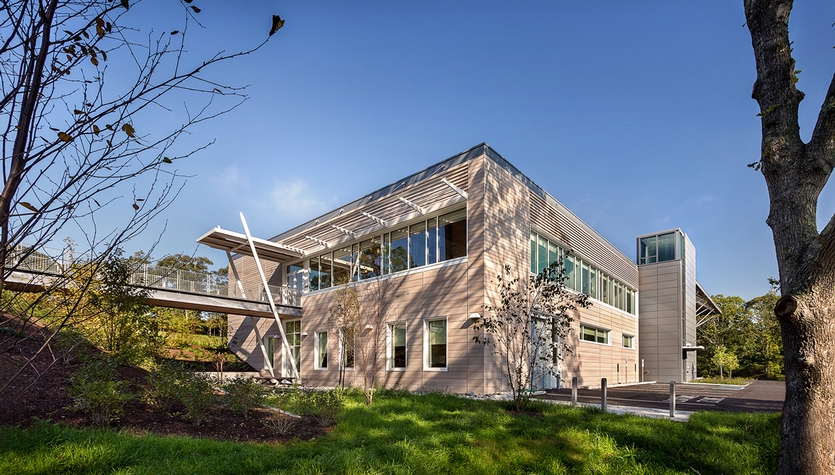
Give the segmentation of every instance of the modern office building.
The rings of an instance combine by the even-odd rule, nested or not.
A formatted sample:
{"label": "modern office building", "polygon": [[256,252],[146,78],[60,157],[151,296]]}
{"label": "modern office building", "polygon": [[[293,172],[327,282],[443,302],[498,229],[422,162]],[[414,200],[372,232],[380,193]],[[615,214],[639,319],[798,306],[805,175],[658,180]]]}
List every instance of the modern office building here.
{"label": "modern office building", "polygon": [[[334,386],[342,376],[348,383],[362,385],[361,374],[353,371],[355,351],[332,320],[330,310],[339,300],[340,290],[349,285],[367,293],[377,293],[381,343],[384,347],[378,379],[387,387],[444,390],[460,393],[490,393],[505,390],[505,384],[491,347],[474,342],[474,323],[485,311],[484,304],[496,304],[495,278],[506,264],[521,279],[557,260],[564,261],[569,287],[590,297],[592,306],[575,310],[567,342],[572,351],[553,363],[564,385],[576,376],[581,386],[596,386],[604,376],[611,384],[639,381],[642,372],[653,379],[682,381],[693,377],[697,368],[694,353],[681,347],[695,346],[695,314],[712,304],[695,281],[695,252],[686,236],[678,230],[639,237],[640,263],[633,261],[487,145],[481,144],[267,240],[215,229],[197,241],[240,254],[230,254],[230,291],[264,292],[275,302],[273,318],[229,315],[229,347],[258,371],[290,377],[299,376],[310,385]],[[536,382],[541,387],[556,387],[558,378],[544,377]],[[670,235],[675,240],[673,254],[668,256]]]}

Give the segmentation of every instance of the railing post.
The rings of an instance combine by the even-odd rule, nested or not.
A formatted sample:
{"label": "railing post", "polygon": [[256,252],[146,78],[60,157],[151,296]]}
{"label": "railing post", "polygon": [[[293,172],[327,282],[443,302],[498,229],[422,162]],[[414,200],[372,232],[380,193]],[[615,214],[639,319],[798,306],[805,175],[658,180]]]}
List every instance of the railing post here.
{"label": "railing post", "polygon": [[676,381],[670,381],[670,417],[673,418],[675,417],[676,395]]}
{"label": "railing post", "polygon": [[576,376],[572,377],[572,405],[577,405],[578,399],[578,378],[579,377]]}
{"label": "railing post", "polygon": [[601,382],[601,408],[602,412],[607,410],[607,379],[602,377]]}

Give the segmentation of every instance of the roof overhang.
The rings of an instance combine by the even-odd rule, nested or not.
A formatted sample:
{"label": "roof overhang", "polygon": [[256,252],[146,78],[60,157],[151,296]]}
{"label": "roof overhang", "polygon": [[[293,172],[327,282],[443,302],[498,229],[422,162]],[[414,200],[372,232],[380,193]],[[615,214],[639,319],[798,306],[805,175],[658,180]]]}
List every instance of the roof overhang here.
{"label": "roof overhang", "polygon": [[697,280],[696,285],[696,311],[697,317],[721,313],[722,312]]}
{"label": "roof overhang", "polygon": [[[251,248],[246,235],[222,229],[218,226],[198,238],[197,242],[208,246],[217,249],[248,256],[253,256]],[[285,263],[296,261],[304,257],[305,254],[303,250],[261,239],[252,237],[252,242],[255,248],[259,258],[274,262]]]}

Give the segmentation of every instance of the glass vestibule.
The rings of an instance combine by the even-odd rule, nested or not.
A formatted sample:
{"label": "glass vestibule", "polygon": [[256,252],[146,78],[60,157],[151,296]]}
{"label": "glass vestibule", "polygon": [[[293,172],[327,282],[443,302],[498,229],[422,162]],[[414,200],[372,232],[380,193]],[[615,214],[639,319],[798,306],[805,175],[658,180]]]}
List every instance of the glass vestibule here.
{"label": "glass vestibule", "polygon": [[649,264],[680,259],[684,257],[684,234],[677,230],[671,232],[650,236],[639,237],[638,244],[639,264]]}

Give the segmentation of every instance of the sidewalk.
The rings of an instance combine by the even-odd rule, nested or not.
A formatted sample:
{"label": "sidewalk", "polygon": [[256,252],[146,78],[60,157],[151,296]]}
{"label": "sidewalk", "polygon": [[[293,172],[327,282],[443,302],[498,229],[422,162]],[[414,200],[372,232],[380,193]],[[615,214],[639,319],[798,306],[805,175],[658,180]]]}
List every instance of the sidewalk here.
{"label": "sidewalk", "polygon": [[[679,422],[688,422],[690,417],[694,412],[677,410],[675,412],[675,417],[671,418],[669,414],[669,409],[661,409],[642,407],[615,405],[607,404],[607,412],[617,414],[630,414],[649,418],[653,418],[673,420]],[[538,399],[538,400],[554,404],[567,405],[571,405],[571,401],[565,401],[549,399]],[[587,407],[600,409],[600,404],[578,402],[577,406],[582,407]]]}

